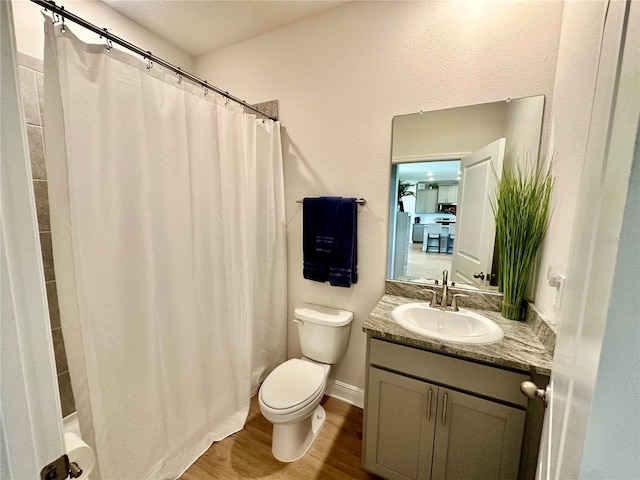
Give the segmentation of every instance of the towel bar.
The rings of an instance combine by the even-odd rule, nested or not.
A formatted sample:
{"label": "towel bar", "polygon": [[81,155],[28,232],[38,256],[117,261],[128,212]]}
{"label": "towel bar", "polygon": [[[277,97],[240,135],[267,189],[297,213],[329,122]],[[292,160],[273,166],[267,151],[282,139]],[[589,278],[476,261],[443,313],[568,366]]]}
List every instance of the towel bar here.
{"label": "towel bar", "polygon": [[[356,203],[360,205],[365,205],[366,201],[364,198],[360,198],[356,200]],[[303,200],[296,200],[296,203],[303,203]]]}

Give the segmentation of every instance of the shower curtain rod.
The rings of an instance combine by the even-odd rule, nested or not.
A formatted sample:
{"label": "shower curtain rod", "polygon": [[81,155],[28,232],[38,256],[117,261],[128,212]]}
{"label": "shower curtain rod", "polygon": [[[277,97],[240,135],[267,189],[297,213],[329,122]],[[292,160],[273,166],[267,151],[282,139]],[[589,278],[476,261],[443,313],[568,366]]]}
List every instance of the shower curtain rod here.
{"label": "shower curtain rod", "polygon": [[52,0],[29,0],[32,2],[39,5],[52,12],[56,21],[55,15],[62,17],[63,24],[65,18],[97,34],[102,37],[127,49],[141,56],[146,60],[160,65],[165,68],[175,73],[181,78],[185,78],[198,85],[202,86],[205,90],[211,90],[241,105],[247,109],[251,110],[274,121],[279,119],[275,116],[269,115],[255,107],[219,88],[214,86],[190,73],[185,71],[141,48],[111,33],[105,28],[101,29],[95,25],[76,15],[66,10],[63,6],[59,6]]}

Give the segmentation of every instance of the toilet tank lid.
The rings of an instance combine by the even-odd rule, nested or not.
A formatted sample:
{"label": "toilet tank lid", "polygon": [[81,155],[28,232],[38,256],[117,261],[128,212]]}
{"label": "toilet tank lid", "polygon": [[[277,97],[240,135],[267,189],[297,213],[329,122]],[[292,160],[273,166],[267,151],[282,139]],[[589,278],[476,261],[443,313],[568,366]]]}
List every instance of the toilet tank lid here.
{"label": "toilet tank lid", "polygon": [[294,313],[295,318],[301,320],[324,325],[335,326],[343,326],[349,324],[353,318],[353,313],[349,311],[335,308],[312,304],[305,303],[295,308]]}

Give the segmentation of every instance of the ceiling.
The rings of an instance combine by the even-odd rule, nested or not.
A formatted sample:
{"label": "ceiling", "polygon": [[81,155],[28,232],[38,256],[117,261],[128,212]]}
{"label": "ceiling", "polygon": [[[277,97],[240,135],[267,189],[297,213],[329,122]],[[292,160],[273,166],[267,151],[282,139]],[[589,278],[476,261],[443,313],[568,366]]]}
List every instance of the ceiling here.
{"label": "ceiling", "polygon": [[399,181],[422,182],[430,183],[434,182],[455,181],[459,181],[459,176],[460,160],[449,160],[447,161],[435,161],[427,162],[405,163],[398,164],[397,176]]}
{"label": "ceiling", "polygon": [[231,0],[222,1],[200,0],[100,0],[105,4],[179,48],[192,57],[196,57],[224,47],[259,35],[342,5],[349,2],[328,0],[318,1],[285,0],[281,1],[253,1]]}

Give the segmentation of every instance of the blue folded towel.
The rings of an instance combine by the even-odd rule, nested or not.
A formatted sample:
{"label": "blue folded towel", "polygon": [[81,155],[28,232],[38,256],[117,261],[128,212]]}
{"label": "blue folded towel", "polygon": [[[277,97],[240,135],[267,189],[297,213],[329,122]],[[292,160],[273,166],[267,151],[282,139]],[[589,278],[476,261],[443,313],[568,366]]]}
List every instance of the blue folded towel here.
{"label": "blue folded towel", "polygon": [[315,242],[315,248],[316,252],[332,253],[333,248],[334,236],[329,236],[317,235]]}
{"label": "blue folded towel", "polygon": [[303,203],[303,278],[321,282],[327,281],[329,277],[329,260],[332,248],[334,224],[338,203],[330,199],[310,198],[304,198]]}
{"label": "blue folded towel", "polygon": [[329,281],[331,285],[348,287],[353,283],[357,283],[357,211],[355,198],[330,197],[304,198],[303,203],[303,278],[321,282]]}
{"label": "blue folded towel", "polygon": [[357,204],[355,198],[342,198],[339,205],[335,223],[334,242],[334,246],[330,262],[329,275],[330,284],[334,286],[350,287],[352,283],[357,283]]}

